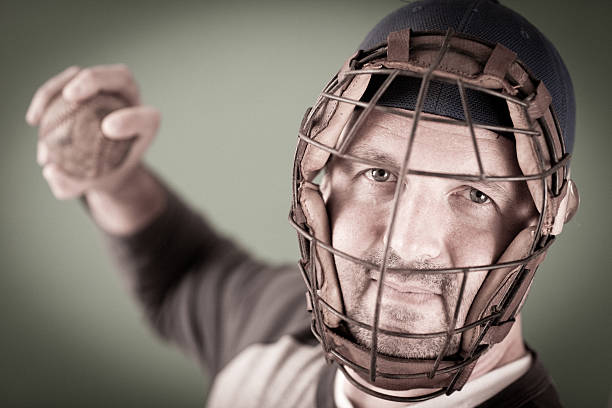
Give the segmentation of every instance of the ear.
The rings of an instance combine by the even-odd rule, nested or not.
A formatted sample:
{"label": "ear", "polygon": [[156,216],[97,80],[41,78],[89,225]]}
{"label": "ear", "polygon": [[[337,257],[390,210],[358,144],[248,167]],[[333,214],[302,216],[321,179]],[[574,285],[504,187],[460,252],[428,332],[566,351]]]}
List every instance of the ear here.
{"label": "ear", "polygon": [[322,176],[321,182],[320,185],[320,190],[324,201],[326,204],[331,194],[331,186],[329,170],[329,163],[328,163]]}
{"label": "ear", "polygon": [[559,206],[551,234],[556,235],[560,234],[565,223],[569,222],[577,211],[579,204],[579,194],[575,183],[568,177],[565,188],[566,189],[565,196]]}
{"label": "ear", "polygon": [[579,206],[580,199],[576,184],[570,178],[568,181],[568,203],[565,215],[564,224],[570,221],[578,210]]}

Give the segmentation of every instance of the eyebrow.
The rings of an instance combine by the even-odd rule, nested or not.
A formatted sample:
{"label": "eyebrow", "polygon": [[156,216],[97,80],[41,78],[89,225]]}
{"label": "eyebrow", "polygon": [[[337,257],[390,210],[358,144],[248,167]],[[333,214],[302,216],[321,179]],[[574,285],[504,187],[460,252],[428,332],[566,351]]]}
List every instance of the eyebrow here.
{"label": "eyebrow", "polygon": [[[401,165],[394,157],[387,153],[378,149],[372,147],[361,145],[351,146],[346,153],[352,156],[374,162],[387,169],[399,172]],[[354,165],[355,161],[350,158],[341,161],[342,163],[349,162]],[[375,163],[368,164],[360,162],[356,162],[359,164],[368,165],[374,164]]]}

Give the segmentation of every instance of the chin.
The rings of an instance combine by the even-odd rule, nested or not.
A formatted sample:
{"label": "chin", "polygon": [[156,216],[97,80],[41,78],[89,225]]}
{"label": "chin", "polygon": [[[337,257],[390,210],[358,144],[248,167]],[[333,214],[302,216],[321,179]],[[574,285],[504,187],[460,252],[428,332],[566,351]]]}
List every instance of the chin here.
{"label": "chin", "polygon": [[[445,336],[441,336],[429,338],[400,338],[379,333],[377,349],[379,353],[393,357],[421,359],[435,359],[442,352],[446,338]],[[410,333],[426,333],[441,332],[446,330],[445,319],[435,313],[429,314],[424,314],[414,311],[404,310],[400,317],[397,310],[383,308],[381,312],[380,327],[387,330]],[[371,331],[354,325],[349,325],[349,329],[358,344],[371,349],[372,344]],[[455,354],[459,350],[460,336],[456,334],[451,340],[445,355]],[[357,311],[354,316],[356,320],[369,323],[373,321],[372,316]],[[433,325],[432,322],[439,322]]]}
{"label": "chin", "polygon": [[[442,337],[423,339],[412,339],[391,337],[383,334],[379,334],[377,350],[381,354],[393,357],[420,359],[435,359],[442,350],[446,339]],[[371,331],[357,327],[352,327],[351,331],[355,338],[358,344],[371,349]],[[458,349],[459,343],[458,336],[454,337],[445,355],[450,355],[456,353]]]}

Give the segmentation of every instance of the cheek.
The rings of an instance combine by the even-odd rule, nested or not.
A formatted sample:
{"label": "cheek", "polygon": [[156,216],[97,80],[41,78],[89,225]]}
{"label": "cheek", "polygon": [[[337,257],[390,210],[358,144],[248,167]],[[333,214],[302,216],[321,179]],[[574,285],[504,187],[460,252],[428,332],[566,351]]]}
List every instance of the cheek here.
{"label": "cheek", "polygon": [[347,260],[336,257],[336,265],[340,287],[346,309],[351,315],[356,310],[362,308],[362,302],[366,293],[372,282],[367,273],[366,269],[357,264]]}
{"label": "cheek", "polygon": [[465,266],[484,265],[492,263],[497,259],[508,244],[507,238],[500,223],[494,221],[486,223],[486,225],[479,225],[472,223],[464,223],[458,220],[448,229],[447,246],[450,256],[452,265],[457,266]]}
{"label": "cheek", "polygon": [[[491,264],[495,262],[503,248],[503,244],[497,228],[479,228],[472,225],[465,225],[458,223],[453,225],[449,232],[448,248],[450,253],[453,265],[458,266],[474,266]],[[462,299],[457,327],[460,327],[463,323],[475,296],[487,275],[488,271],[480,272],[468,272],[465,289]],[[451,310],[454,310],[455,305],[459,289],[463,278],[463,274],[456,274],[455,277],[453,294],[449,296]]]}
{"label": "cheek", "polygon": [[374,203],[364,200],[356,200],[350,197],[350,192],[331,195],[327,203],[328,214],[330,221],[330,228],[332,235],[332,244],[337,249],[357,257],[362,257],[381,245],[385,230],[385,222],[388,212],[387,206]]}
{"label": "cheek", "polygon": [[[332,223],[331,227],[332,235],[332,243],[335,248],[341,251],[358,258],[365,258],[379,238],[377,236],[376,227],[372,226],[371,221],[368,216],[359,216],[360,212],[356,209],[347,209],[343,211],[337,216],[332,218]],[[342,292],[349,307],[352,301],[357,301],[363,294],[370,282],[370,278],[367,275],[367,269],[362,265],[339,256],[335,254],[335,261]]]}
{"label": "cheek", "polygon": [[[382,245],[385,228],[384,222],[387,209],[382,206],[377,206],[362,200],[352,200],[348,193],[342,194],[333,194],[328,198],[327,206],[330,222],[331,238],[333,247],[352,256],[362,259],[366,259]],[[339,256],[335,254],[335,262],[341,289],[348,312],[352,314],[356,310],[361,308],[367,290],[371,285],[371,280],[367,272],[367,267]]]}

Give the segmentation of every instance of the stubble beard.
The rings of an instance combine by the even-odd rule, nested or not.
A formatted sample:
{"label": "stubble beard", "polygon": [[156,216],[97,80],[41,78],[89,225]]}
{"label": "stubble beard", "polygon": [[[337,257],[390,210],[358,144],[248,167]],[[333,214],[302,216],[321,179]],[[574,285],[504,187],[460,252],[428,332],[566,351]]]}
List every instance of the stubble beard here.
{"label": "stubble beard", "polygon": [[[387,304],[383,298],[380,311],[379,328],[415,334],[446,331],[452,320],[458,294],[461,277],[454,274],[435,274],[415,273],[409,278],[414,282],[429,288],[438,288],[441,292],[440,297],[442,301],[441,313],[427,314],[427,311],[405,305]],[[377,336],[377,352],[388,356],[418,359],[434,359],[443,351],[445,356],[458,352],[461,338],[459,334],[452,336],[445,351],[446,335],[423,338],[407,338],[388,335],[379,332]],[[367,270],[363,266],[352,263],[344,266],[353,277],[359,276],[358,283],[349,293],[345,294],[345,301],[348,315],[354,319],[372,326],[375,307],[375,300],[363,296],[366,288],[373,283],[377,285],[378,281],[373,282]],[[426,261],[414,263],[408,266],[400,264],[401,260],[396,254],[390,253],[387,264],[389,268],[422,269],[440,269],[442,265]],[[372,334],[371,330],[348,323],[349,330],[359,345],[372,349]],[[365,259],[369,262],[378,265],[382,264],[382,254],[376,254]],[[465,320],[460,314],[456,327]],[[351,299],[347,302],[346,295]]]}
{"label": "stubble beard", "polygon": [[[446,342],[446,336],[440,336],[425,338],[402,338],[385,334],[378,333],[377,338],[377,351],[381,354],[394,357],[421,359],[431,359],[435,358],[442,352]],[[370,349],[372,348],[372,331],[355,325],[349,324],[349,329],[359,344]],[[444,354],[447,355],[454,353],[459,349],[460,335],[455,335],[452,338]],[[369,324],[373,321],[372,314],[359,312],[354,313],[355,319]],[[414,334],[420,332],[412,330],[400,330]],[[381,320],[383,320],[382,313],[381,311]]]}

